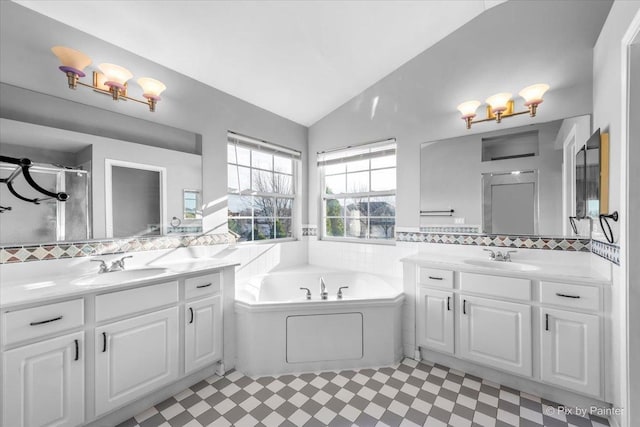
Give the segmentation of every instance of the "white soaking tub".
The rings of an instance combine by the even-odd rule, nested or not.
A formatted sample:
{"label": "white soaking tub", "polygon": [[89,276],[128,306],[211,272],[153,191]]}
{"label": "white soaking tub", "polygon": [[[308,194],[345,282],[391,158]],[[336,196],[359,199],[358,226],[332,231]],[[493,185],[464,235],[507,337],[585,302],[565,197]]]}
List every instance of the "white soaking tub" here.
{"label": "white soaking tub", "polygon": [[[398,362],[402,356],[401,331],[401,310],[404,297],[402,292],[393,287],[390,279],[371,274],[307,267],[299,268],[256,276],[237,290],[235,306],[237,335],[237,369],[251,376],[384,366]],[[324,280],[329,297],[325,300],[320,299],[320,277]],[[312,295],[312,300],[306,300],[306,292],[299,287],[310,288]],[[336,297],[340,286],[347,286],[341,299]]]}

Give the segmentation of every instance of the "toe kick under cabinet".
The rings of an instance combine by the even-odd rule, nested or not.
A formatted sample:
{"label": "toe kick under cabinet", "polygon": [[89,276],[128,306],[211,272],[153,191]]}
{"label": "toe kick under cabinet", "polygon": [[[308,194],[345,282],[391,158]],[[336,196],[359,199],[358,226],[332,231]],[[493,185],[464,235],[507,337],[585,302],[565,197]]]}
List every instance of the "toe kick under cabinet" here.
{"label": "toe kick under cabinet", "polygon": [[[147,283],[142,286],[112,291],[104,289],[67,300],[47,304],[20,306],[2,310],[2,425],[14,427],[49,426],[78,426],[88,423],[152,393],[188,375],[222,360],[222,271],[217,271]],[[232,272],[224,277],[234,277]]]}
{"label": "toe kick under cabinet", "polygon": [[604,327],[605,321],[603,286],[596,284],[578,284],[445,270],[416,266],[416,347],[445,354],[468,361],[597,398],[604,398],[603,381]]}

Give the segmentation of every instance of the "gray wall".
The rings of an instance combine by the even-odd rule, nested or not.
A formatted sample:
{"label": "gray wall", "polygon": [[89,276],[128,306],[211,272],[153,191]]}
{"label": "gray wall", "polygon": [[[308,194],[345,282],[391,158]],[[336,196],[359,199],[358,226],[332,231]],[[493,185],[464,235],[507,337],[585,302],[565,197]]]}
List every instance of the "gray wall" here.
{"label": "gray wall", "polygon": [[[572,1],[545,2],[542,8],[538,2],[505,2],[487,11],[366,90],[312,126],[309,131],[310,153],[394,136],[398,143],[397,226],[416,228],[419,224],[419,191],[420,144],[425,142],[591,113],[592,48],[611,2],[592,2],[588,7]],[[455,106],[468,99],[483,99],[502,90],[516,93],[526,85],[546,81],[551,87],[535,121],[523,116],[507,119],[502,124],[482,123],[467,131]],[[318,186],[315,159],[309,158],[310,218],[316,223],[318,209],[317,196]],[[530,35],[526,28],[536,28],[535,35]],[[496,28],[501,34],[496,45]]]}
{"label": "gray wall", "polygon": [[[0,63],[0,74],[3,85],[0,94],[0,116],[119,139],[169,148],[165,145],[192,146],[182,151],[197,152],[199,146],[184,140],[184,132],[200,135],[203,159],[203,201],[205,205],[204,230],[226,231],[226,133],[231,130],[293,148],[302,152],[304,160],[307,155],[307,131],[305,127],[268,112],[89,35],[31,11],[14,3],[2,1],[0,5],[0,49],[2,56]],[[65,45],[82,51],[91,56],[111,57],[112,61],[130,69],[135,76],[150,75],[164,82],[168,87],[155,113],[150,113],[146,107],[132,102],[114,102],[107,97],[96,94],[85,88],[68,90],[65,77],[58,69],[58,60],[49,50],[54,45]],[[301,194],[302,206],[301,223],[307,223],[306,194]],[[306,173],[303,177],[302,188],[306,188]],[[32,93],[14,87],[28,89]]]}

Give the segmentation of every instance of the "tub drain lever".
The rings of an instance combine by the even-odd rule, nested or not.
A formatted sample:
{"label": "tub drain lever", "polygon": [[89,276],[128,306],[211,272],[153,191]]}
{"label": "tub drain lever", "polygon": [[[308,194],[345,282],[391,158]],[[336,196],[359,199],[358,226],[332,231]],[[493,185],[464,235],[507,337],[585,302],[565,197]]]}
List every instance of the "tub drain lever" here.
{"label": "tub drain lever", "polygon": [[300,287],[300,290],[306,290],[306,299],[309,300],[311,299],[311,292],[309,288],[304,287]]}

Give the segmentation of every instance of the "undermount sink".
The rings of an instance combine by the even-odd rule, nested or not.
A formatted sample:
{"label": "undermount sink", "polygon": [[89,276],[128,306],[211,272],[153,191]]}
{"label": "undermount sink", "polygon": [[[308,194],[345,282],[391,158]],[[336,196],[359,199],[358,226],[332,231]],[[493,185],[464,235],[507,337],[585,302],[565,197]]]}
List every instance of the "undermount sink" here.
{"label": "undermount sink", "polygon": [[537,270],[540,268],[533,265],[515,262],[507,262],[490,260],[476,259],[463,260],[465,264],[476,266],[485,267],[504,270],[513,271],[530,271]]}
{"label": "undermount sink", "polygon": [[123,283],[138,280],[142,280],[164,274],[169,270],[165,268],[161,268],[152,267],[148,268],[143,268],[98,274],[94,274],[76,279],[72,281],[73,284],[83,286],[99,286]]}

